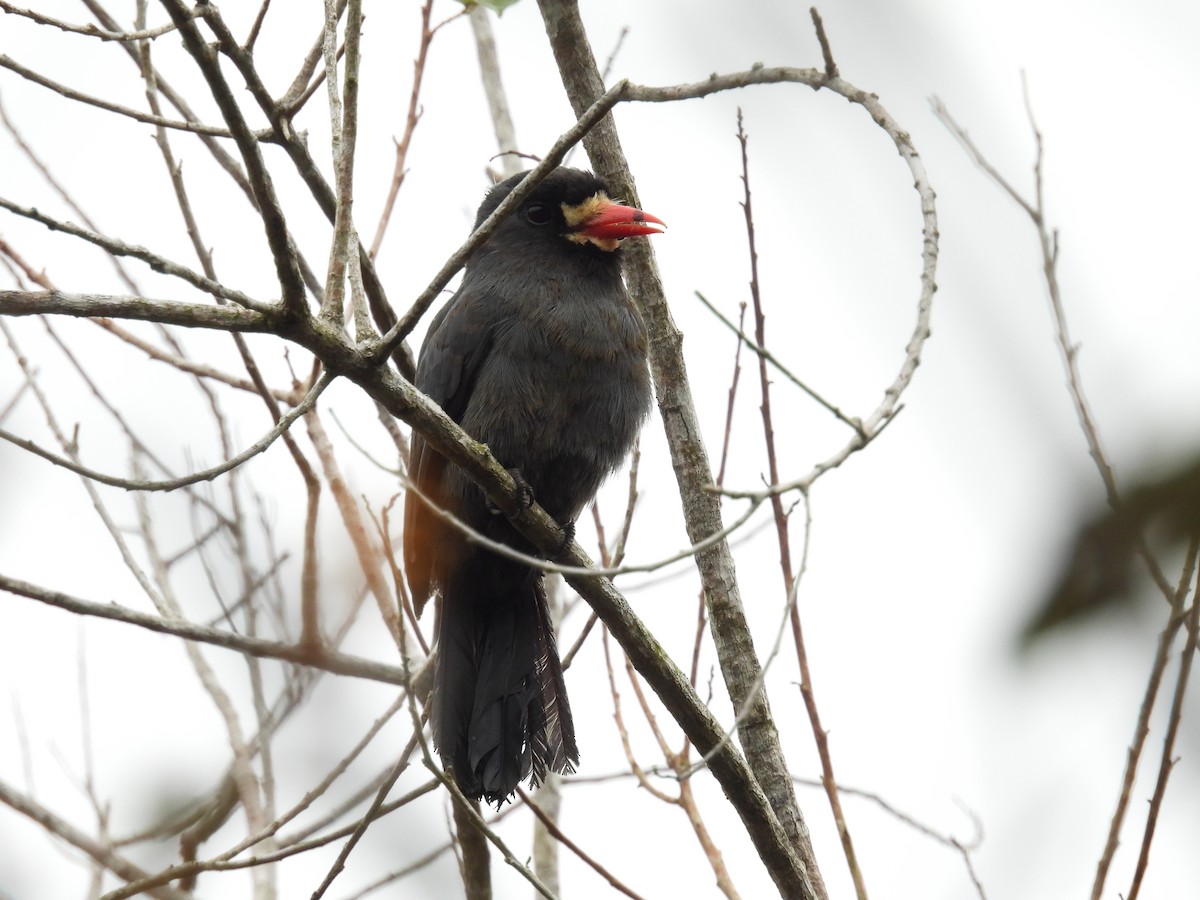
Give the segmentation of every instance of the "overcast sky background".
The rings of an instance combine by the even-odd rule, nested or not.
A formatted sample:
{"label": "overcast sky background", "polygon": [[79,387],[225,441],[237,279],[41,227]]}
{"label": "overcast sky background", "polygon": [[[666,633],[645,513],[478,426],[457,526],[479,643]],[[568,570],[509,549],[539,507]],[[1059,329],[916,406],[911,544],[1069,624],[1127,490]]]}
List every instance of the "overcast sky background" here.
{"label": "overcast sky background", "polygon": [[[814,489],[809,569],[799,592],[821,716],[830,731],[836,772],[843,783],[875,792],[921,821],[968,841],[981,821],[985,839],[973,858],[990,900],[1059,900],[1088,895],[1155,645],[1163,605],[1051,637],[1021,656],[1015,635],[1054,579],[1074,525],[1103,504],[1103,491],[1065,390],[1032,227],[930,113],[935,93],[1003,173],[1028,195],[1035,149],[1022,102],[1022,70],[1045,142],[1046,197],[1053,224],[1062,231],[1059,274],[1081,371],[1118,480],[1186,458],[1200,446],[1200,305],[1195,280],[1200,208],[1193,105],[1200,91],[1200,6],[1185,2],[835,2],[820,8],[843,78],[877,95],[912,137],[937,192],[942,237],[932,334],[903,412],[876,443]],[[794,84],[665,106],[621,106],[619,131],[645,207],[671,227],[654,242],[714,459],[722,431],[733,341],[693,297],[700,290],[731,316],[748,299],[739,151],[734,137],[736,107],[745,110],[769,344],[790,368],[848,412],[866,415],[902,363],[917,311],[921,216],[910,175],[884,132],[859,107]],[[202,790],[223,767],[220,734],[176,642],[0,597],[0,688],[27,730],[39,800],[87,821],[79,790],[78,658],[86,647],[100,789],[115,800],[115,832],[144,820],[162,793]],[[403,309],[467,234],[495,152],[470,31],[465,19],[443,30],[433,44],[408,179],[378,265],[392,302]],[[11,119],[107,233],[192,262],[152,139],[150,127],[81,109],[0,69],[0,94]],[[613,76],[659,86],[753,64],[820,66],[818,48],[804,3],[583,3],[596,55],[603,59],[629,26]],[[145,606],[76,482],[7,444],[0,445],[0,572],[91,599]],[[716,896],[710,873],[679,817],[624,783],[568,790],[565,829],[647,896]],[[416,52],[415,4],[367,3],[355,220],[368,240],[392,172]],[[87,326],[61,326],[139,425],[180,466],[216,461],[208,429],[188,430],[198,399]],[[849,797],[846,811],[872,898],[922,900],[973,896],[963,865],[947,850],[875,808]],[[521,150],[540,156],[572,120],[534,2],[523,0],[494,22]],[[65,83],[139,107],[144,101],[135,70],[116,47],[0,17],[0,51]],[[176,140],[218,268],[228,280],[261,298],[273,294],[261,229],[193,141]],[[1194,897],[1199,741],[1193,697],[1142,897]],[[82,896],[83,871],[10,810],[0,810],[0,898]],[[88,463],[109,472],[127,465],[126,444],[93,411],[33,320],[11,322],[68,426],[79,420]],[[101,256],[5,213],[0,234],[63,289],[123,292]],[[635,526],[631,559],[646,562],[686,545],[656,413],[643,438],[645,519]],[[589,646],[568,676],[588,776],[621,768],[598,645]],[[776,424],[785,479],[805,473],[847,439],[844,429],[786,385],[776,384]],[[685,568],[666,584],[634,575],[619,584],[678,659],[687,659],[697,581]],[[738,546],[737,561],[760,652],[767,652],[782,605],[775,540],[768,529]],[[270,85],[281,92],[318,30],[320,3],[279,5],[269,16],[258,57]],[[786,643],[768,685],[794,773],[820,773]],[[269,501],[281,546],[297,546],[303,496],[281,446],[248,470]],[[325,684],[307,721],[345,722],[346,746],[391,699],[382,685]],[[756,375],[745,357],[730,486],[755,488],[766,469],[758,430]],[[1161,746],[1162,699],[1106,897],[1127,891]],[[770,883],[735,824],[720,823],[721,799],[709,778],[697,783],[743,897],[771,896]],[[70,219],[6,134],[0,135],[0,195]],[[328,230],[275,150],[268,155],[302,244],[318,264],[327,257]],[[852,891],[823,795],[799,791],[832,898]],[[411,822],[382,822],[361,849],[364,869],[388,858],[389,846],[436,839],[441,800],[429,799],[429,836]],[[387,447],[357,392],[336,384],[323,401],[371,447]],[[217,120],[173,36],[154,47],[160,64],[212,122]],[[343,454],[348,481],[378,507],[396,485],[354,453]],[[327,537],[333,563],[322,573],[330,595],[355,576],[328,503]],[[316,772],[345,751],[317,746],[313,730],[287,734],[293,754]],[[23,785],[17,728],[0,724],[0,779]],[[371,617],[347,649],[390,659],[382,627]],[[3,427],[47,444],[44,422],[23,402]],[[323,93],[303,121],[320,158],[329,158]],[[261,408],[235,400],[240,447],[264,430]],[[567,894],[593,897],[602,888],[565,859]],[[10,353],[0,360],[0,404],[20,383]],[[228,359],[226,342],[188,334],[189,348]],[[283,883],[308,896],[313,870],[290,869]],[[504,870],[497,896],[528,896],[528,887]],[[661,846],[659,867],[629,870],[645,846]],[[177,285],[144,276],[148,296],[178,297]],[[255,4],[224,3],[229,20],[247,23]],[[49,4],[48,11],[86,22],[83,5]],[[432,869],[426,887],[456,877],[450,860]],[[623,484],[601,497],[612,517],[622,502]],[[225,672],[240,662],[216,650],[205,654]],[[525,841],[527,816],[506,834]],[[717,716],[731,720],[726,702],[714,700]]]}

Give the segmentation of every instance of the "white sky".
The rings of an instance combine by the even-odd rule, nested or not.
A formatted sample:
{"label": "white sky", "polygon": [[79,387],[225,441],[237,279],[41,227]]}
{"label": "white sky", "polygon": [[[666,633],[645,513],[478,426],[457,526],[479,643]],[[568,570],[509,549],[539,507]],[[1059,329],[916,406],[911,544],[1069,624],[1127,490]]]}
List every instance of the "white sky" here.
{"label": "white sky", "polygon": [[[938,830],[970,839],[969,807],[985,829],[974,863],[990,899],[1057,900],[1089,893],[1163,611],[1111,620],[1016,655],[1015,635],[1055,573],[1076,517],[1103,504],[1102,489],[1071,408],[1051,327],[1034,232],[1017,208],[982,176],[928,109],[936,93],[1002,172],[1028,192],[1034,148],[1020,96],[1023,69],[1046,145],[1047,203],[1063,244],[1059,274],[1085,384],[1118,478],[1187,457],[1200,441],[1194,410],[1200,383],[1195,96],[1200,92],[1200,6],[1179,2],[847,2],[820,7],[843,78],[876,94],[913,137],[938,195],[941,253],[931,339],[902,413],[876,445],[821,481],[813,493],[814,533],[801,602],[817,694],[840,781],[875,792]],[[680,104],[620,108],[617,120],[645,208],[671,225],[655,243],[713,457],[719,452],[732,341],[692,295],[698,289],[730,314],[748,294],[734,110],[745,109],[769,344],[803,378],[853,414],[868,414],[899,366],[915,315],[920,244],[917,197],[890,141],[857,106],[798,86],[776,86]],[[84,822],[87,810],[70,779],[81,771],[76,660],[86,645],[100,790],[113,800],[117,831],[142,820],[160,792],[202,790],[223,764],[216,724],[176,643],[0,597],[0,687],[27,727],[39,800]],[[437,35],[401,203],[378,266],[393,303],[402,309],[467,233],[494,148],[466,21]],[[147,126],[86,113],[0,69],[0,95],[14,123],[107,232],[192,263]],[[583,4],[598,57],[630,26],[613,74],[650,85],[694,81],[752,65],[820,65],[806,4],[693,2]],[[144,604],[75,482],[6,444],[0,446],[0,572],[92,599]],[[564,805],[565,829],[647,896],[716,896],[710,873],[675,811],[664,811],[627,784],[572,788]],[[416,13],[407,4],[367,3],[356,218],[369,239],[382,203],[409,93]],[[853,797],[844,803],[872,898],[922,900],[973,896],[955,855]],[[192,396],[78,322],[60,326],[111,388],[125,383],[125,409],[174,463],[216,461],[206,428],[190,431]],[[532,1],[522,0],[494,24],[522,151],[540,155],[572,120]],[[142,105],[136,73],[118,49],[0,16],[0,52],[83,90]],[[258,227],[194,142],[176,141],[221,273],[247,291],[270,297],[272,273]],[[1155,900],[1196,897],[1196,707],[1192,701],[1142,896]],[[80,896],[85,878],[21,819],[0,809],[0,897]],[[95,467],[120,472],[128,452],[117,434],[89,413],[90,400],[31,320],[12,323],[68,426],[80,420],[85,458]],[[3,213],[0,234],[65,290],[122,291],[102,257]],[[658,418],[643,437],[646,520],[635,527],[634,561],[652,560],[685,544]],[[568,674],[588,775],[620,768],[597,645]],[[820,411],[776,381],[775,408],[784,477],[802,475],[846,438]],[[781,602],[776,550],[769,529],[737,548],[737,563],[761,652],[770,645]],[[624,581],[638,612],[683,660],[694,623],[695,578],[686,572],[664,588]],[[273,9],[259,57],[272,86],[282,90],[317,30],[318,2]],[[814,778],[818,770],[786,643],[769,685],[793,771]],[[249,470],[277,520],[279,545],[296,547],[303,496],[279,446]],[[347,747],[389,700],[382,687],[354,682],[322,686],[306,728],[323,716],[345,723]],[[1163,697],[1106,897],[1127,892],[1161,744]],[[771,886],[744,838],[718,816],[720,793],[704,778],[700,794],[743,897],[770,896]],[[754,488],[762,471],[755,372],[745,359],[731,483]],[[822,795],[799,791],[831,897],[852,891]],[[7,138],[0,134],[0,194],[67,216]],[[314,266],[326,258],[327,227],[288,173],[278,183]],[[370,411],[348,386],[335,386],[324,401],[381,453],[387,452]],[[431,801],[428,836],[393,821],[362,847],[364,869],[388,858],[388,841],[434,841],[442,807]],[[285,768],[319,771],[345,749],[316,743],[311,732],[287,734]],[[381,506],[395,487],[352,451],[342,456],[352,488]],[[0,778],[23,786],[20,751],[8,710],[0,730]],[[202,93],[171,37],[154,51],[200,110]],[[41,417],[25,402],[3,427],[47,443]],[[329,154],[322,94],[303,122],[321,159]],[[260,406],[240,400],[240,447],[264,429]],[[567,893],[591,897],[599,882],[566,861]],[[348,649],[387,658],[386,641],[360,627]],[[0,364],[0,405],[16,390],[18,373],[8,354]],[[353,566],[335,555],[323,574],[328,593]],[[497,896],[528,896],[528,886],[503,871]],[[145,275],[147,295],[181,297],[172,283]],[[196,353],[229,354],[223,342],[187,335]],[[241,671],[237,658],[213,649],[204,655],[223,672]],[[45,4],[50,13],[85,22],[82,5]],[[619,480],[602,497],[611,515],[624,495]],[[222,11],[236,22],[254,6],[227,2]],[[523,813],[508,834],[519,843],[528,831]],[[275,172],[289,172],[280,152],[266,151]],[[328,503],[327,540],[339,531]],[[648,844],[662,863],[643,868]],[[454,877],[447,860],[430,877]]]}

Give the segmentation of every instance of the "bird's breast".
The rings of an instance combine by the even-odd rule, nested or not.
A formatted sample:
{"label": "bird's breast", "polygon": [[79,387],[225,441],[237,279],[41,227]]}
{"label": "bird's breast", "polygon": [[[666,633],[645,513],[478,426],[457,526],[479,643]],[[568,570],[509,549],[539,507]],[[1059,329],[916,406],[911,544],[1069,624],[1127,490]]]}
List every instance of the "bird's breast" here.
{"label": "bird's breast", "polygon": [[639,314],[623,295],[590,303],[552,302],[538,305],[531,314],[508,322],[495,336],[496,344],[471,402],[479,430],[467,429],[485,441],[503,465],[520,468],[542,503],[572,517],[592,495],[604,477],[621,463],[637,436],[650,406],[651,390],[646,358],[646,337]]}

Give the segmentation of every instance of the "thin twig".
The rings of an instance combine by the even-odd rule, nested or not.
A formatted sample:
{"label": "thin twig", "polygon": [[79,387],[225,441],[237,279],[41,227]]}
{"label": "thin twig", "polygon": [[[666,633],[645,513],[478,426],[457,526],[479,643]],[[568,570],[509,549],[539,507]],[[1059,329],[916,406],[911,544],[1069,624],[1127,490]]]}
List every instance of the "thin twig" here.
{"label": "thin twig", "polygon": [[562,831],[558,826],[522,788],[518,787],[517,792],[521,799],[556,840],[565,846],[611,885],[616,891],[636,900],[640,900],[641,896],[633,891],[617,878],[602,865],[584,851]]}
{"label": "thin twig", "polygon": [[[1137,862],[1127,900],[1137,900],[1149,862],[1149,855],[1170,774],[1175,765],[1174,750],[1182,715],[1184,699],[1200,637],[1200,591],[1194,591],[1192,604],[1186,618],[1186,635],[1162,749],[1155,786],[1149,806]],[[1184,601],[1197,572],[1197,560],[1200,555],[1200,536],[1192,536],[1174,604],[1181,619]]]}
{"label": "thin twig", "polygon": [[[114,256],[127,256],[142,261],[154,271],[180,279],[213,296],[230,300],[246,309],[264,313],[272,310],[272,305],[250,297],[157,254],[141,246],[128,244],[82,227],[50,217],[33,208],[23,207],[0,196],[0,207],[20,216],[40,223],[52,231],[60,231],[98,246]],[[106,315],[101,311],[93,315]]]}
{"label": "thin twig", "polygon": [[204,481],[209,481],[236,468],[255,456],[263,452],[298,419],[310,410],[333,377],[326,372],[305,396],[303,400],[281,417],[276,425],[260,439],[240,453],[213,467],[175,478],[155,481],[135,478],[131,479],[116,477],[91,469],[45,449],[32,442],[0,429],[0,438],[16,445],[54,464],[94,481],[132,491],[146,492],[171,491]]}
{"label": "thin twig", "polygon": [[[982,832],[978,818],[973,812],[964,808],[976,828],[976,834],[967,842],[951,835],[943,834],[930,826],[919,821],[909,814],[902,811],[877,793],[841,784],[837,784],[839,793],[846,796],[858,797],[872,802],[889,815],[925,836],[954,850],[962,857],[967,873],[980,900],[986,900],[984,889],[974,868],[971,852],[979,847],[982,842]],[[824,779],[803,778],[796,775],[793,779],[796,784],[824,790]]]}
{"label": "thin twig", "polygon": [[516,136],[500,68],[494,33],[490,23],[491,12],[481,4],[474,4],[468,12],[475,41],[482,83],[497,144],[503,178],[513,175],[519,170],[515,153],[518,148]]}
{"label": "thin twig", "polygon": [[414,63],[414,72],[403,136],[396,143],[396,154],[392,180],[368,254],[373,260],[377,257],[396,202],[397,197],[407,172],[406,167],[407,153],[420,118],[421,111],[419,101],[428,52],[435,30],[430,27],[433,0],[425,0],[420,12],[421,26],[417,57]]}
{"label": "thin twig", "polygon": [[[82,852],[109,871],[127,881],[137,881],[148,877],[147,873],[108,847],[76,828],[69,822],[49,810],[32,797],[15,790],[0,780],[0,802],[40,825],[51,835]],[[150,895],[167,900],[188,900],[192,895],[188,892],[165,886],[159,886]]]}
{"label": "thin twig", "polygon": [[[1104,486],[1108,502],[1119,514],[1122,504],[1113,469],[1104,451],[1077,364],[1078,346],[1071,337],[1057,274],[1059,244],[1057,231],[1051,231],[1047,223],[1042,166],[1044,153],[1043,138],[1034,118],[1026,82],[1022,76],[1023,96],[1036,147],[1034,170],[1034,201],[1027,200],[986,158],[940,100],[935,97],[930,100],[934,113],[957,140],[977,166],[1025,212],[1037,230],[1042,259],[1042,269],[1055,326],[1056,340],[1067,375],[1068,388],[1087,446]],[[1159,637],[1151,671],[1138,713],[1133,740],[1128,749],[1117,803],[1099,860],[1090,900],[1100,900],[1128,810],[1133,787],[1149,730],[1149,719],[1159,691],[1172,644],[1182,622],[1175,604],[1180,588],[1171,587],[1140,530],[1135,539],[1137,550],[1159,591],[1171,606],[1170,619]]]}
{"label": "thin twig", "polygon": [[[771,496],[785,594],[790,598],[787,607],[800,677],[800,688],[821,762],[827,796],[858,900],[867,900],[867,890],[838,794],[827,732],[821,723],[796,596],[799,579],[792,569],[788,516],[779,493]],[[765,347],[765,314],[761,294],[749,172],[748,137],[744,129],[742,111],[739,107],[737,117],[737,137],[740,145],[744,194],[742,204],[745,218],[750,270],[750,291],[755,323],[755,340],[758,346]],[[760,407],[770,483],[776,484],[780,481],[776,453],[767,358],[759,354]],[[811,532],[811,505],[806,502],[805,536]],[[837,74],[830,59],[831,77]],[[822,32],[822,46],[829,52]],[[814,10],[814,21],[821,26]]]}
{"label": "thin twig", "polygon": [[370,539],[362,513],[343,477],[327,433],[315,411],[310,411],[305,418],[306,426],[324,472],[325,478],[342,520],[343,529],[353,545],[358,562],[382,618],[394,641],[399,642],[401,633],[396,606],[382,574],[383,557],[379,548]]}
{"label": "thin twig", "polygon": [[[745,344],[757,355],[770,364],[811,398],[841,421],[852,428],[864,439],[868,437],[864,431],[861,420],[847,416],[836,406],[826,400],[797,377],[769,350],[760,346],[727,317],[699,291],[694,291],[696,297],[728,328],[739,337],[739,344]],[[718,476],[717,483],[722,483],[723,479]]]}
{"label": "thin twig", "polygon": [[[230,871],[267,865],[324,847],[353,833],[361,825],[361,820],[333,832],[305,842],[292,844],[281,850],[238,860],[213,860],[195,861],[172,866],[156,874],[131,883],[120,889],[104,894],[99,900],[123,900],[140,895],[157,886],[164,885],[187,876],[208,871]],[[405,795],[381,806],[375,813],[372,821],[380,819],[435,789],[438,785],[437,779],[431,779]],[[194,897],[191,892],[177,895],[187,900]]]}
{"label": "thin twig", "polygon": [[113,603],[96,603],[0,574],[0,590],[59,608],[76,615],[92,616],[126,623],[154,632],[176,636],[188,641],[205,643],[264,658],[273,658],[334,673],[392,684],[404,684],[402,673],[396,667],[325,649],[317,654],[302,646],[250,637],[178,619],[144,613]]}
{"label": "thin twig", "polygon": [[827,77],[831,79],[839,77],[839,73],[824,27],[823,21],[816,8],[811,6],[810,14],[822,53],[824,64],[824,70]]}
{"label": "thin twig", "polygon": [[[677,562],[690,558],[728,537],[746,524],[761,505],[762,499],[753,500],[743,513],[719,532],[708,536],[696,543],[671,555],[646,563],[617,565],[608,567],[586,566],[574,566],[523,553],[485,535],[437,504],[405,476],[402,479],[406,489],[425,504],[433,514],[450,525],[472,542],[502,556],[549,573],[579,577],[601,577],[612,578],[618,575],[640,572],[653,572]],[[6,435],[0,430],[0,439]]]}
{"label": "thin twig", "polygon": [[[85,104],[144,123],[207,136],[227,138],[232,137],[230,130],[222,127],[205,125],[201,123],[170,119],[145,113],[86,94],[55,81],[23,65],[5,54],[0,54],[0,67],[9,69],[28,81],[46,88],[69,100]],[[265,139],[267,135],[257,135],[257,139]]]}
{"label": "thin twig", "polygon": [[81,26],[51,17],[35,11],[18,7],[4,0],[0,0],[0,12],[21,16],[43,25],[53,27],[65,32],[94,37],[102,41],[130,42],[151,40],[174,31],[176,27],[172,22],[158,27],[129,32],[121,31],[107,31],[90,24]]}
{"label": "thin twig", "polygon": [[[298,318],[306,316],[304,281],[286,225],[286,220],[261,151],[260,139],[251,132],[234,93],[219,64],[217,56],[211,52],[208,40],[202,33],[182,0],[162,0],[164,7],[178,27],[184,45],[203,75],[211,94],[232,134],[242,158],[254,196],[257,212],[261,218],[282,294],[281,302],[291,316]],[[203,5],[208,20],[214,17],[214,7]]]}

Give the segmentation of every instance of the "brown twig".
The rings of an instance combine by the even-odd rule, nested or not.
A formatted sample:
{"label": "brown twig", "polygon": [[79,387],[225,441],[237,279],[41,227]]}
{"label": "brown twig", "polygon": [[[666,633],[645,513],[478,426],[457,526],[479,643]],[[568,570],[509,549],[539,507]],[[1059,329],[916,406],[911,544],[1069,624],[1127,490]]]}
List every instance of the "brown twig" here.
{"label": "brown twig", "polygon": [[822,18],[815,7],[810,7],[810,14],[822,53],[825,75],[831,79],[839,78],[839,74],[825,30]]}
{"label": "brown twig", "polygon": [[[306,315],[304,280],[287,229],[286,220],[261,151],[260,140],[251,131],[235,96],[215,55],[182,0],[163,0],[163,5],[177,26],[185,48],[196,63],[234,139],[242,158],[254,196],[256,209],[261,218],[282,294],[281,303],[289,315],[296,318]],[[206,19],[211,18],[213,8],[205,4]]]}
{"label": "brown twig", "polygon": [[68,100],[86,104],[140,122],[207,136],[227,138],[232,137],[230,129],[182,120],[174,120],[142,112],[138,110],[92,96],[57,82],[23,65],[5,54],[0,54],[0,67],[8,69],[25,79],[58,94]]}
{"label": "brown twig", "polygon": [[251,458],[263,452],[299,418],[312,408],[321,393],[333,379],[327,375],[323,375],[300,403],[284,414],[269,432],[245,450],[215,466],[180,477],[155,481],[137,478],[130,479],[111,476],[84,466],[72,460],[49,451],[28,440],[0,429],[0,438],[16,445],[56,465],[74,472],[90,480],[127,490],[143,492],[170,491],[204,481],[209,481],[235,469]]}
{"label": "brown twig", "polygon": [[687,753],[689,742],[685,739],[683,750],[677,754],[671,751],[663,734],[659,728],[628,657],[625,658],[626,672],[645,719],[656,739],[668,768],[675,773],[679,787],[679,795],[672,797],[656,786],[636,759],[624,720],[621,701],[614,674],[606,630],[602,635],[602,644],[617,730],[630,770],[642,788],[661,802],[680,807],[685,813],[712,869],[719,888],[731,900],[738,897],[720,851],[710,835],[699,812],[687,773],[690,768]]}
{"label": "brown twig", "polygon": [[[265,313],[273,309],[272,304],[264,303],[161,256],[141,246],[131,245],[68,222],[57,220],[33,208],[23,207],[0,196],[0,207],[22,217],[35,221],[53,231],[60,231],[98,246],[114,256],[126,256],[140,260],[153,270],[182,280],[210,295],[230,300],[247,310]],[[94,315],[106,315],[103,311]]]}
{"label": "brown twig", "polygon": [[188,641],[205,643],[264,658],[273,658],[334,673],[392,684],[404,684],[401,672],[396,667],[328,650],[314,656],[307,648],[293,644],[250,637],[177,619],[143,613],[114,603],[96,603],[0,574],[0,590],[59,608],[76,615],[91,616],[122,622],[154,632],[176,636]]}
{"label": "brown twig", "polygon": [[340,513],[344,530],[353,545],[359,565],[385,624],[394,641],[400,642],[401,629],[396,607],[382,575],[383,558],[379,549],[370,539],[361,511],[345,482],[327,433],[315,411],[310,411],[304,419],[325,475],[325,479]]}
{"label": "brown twig", "polygon": [[652,710],[630,661],[626,656],[626,673],[643,715],[657,742],[667,765],[677,778],[679,794],[671,801],[683,810],[712,870],[719,889],[730,900],[739,900],[739,895],[731,879],[722,854],[708,831],[702,817],[692,789],[690,776],[694,770],[689,761],[688,754],[690,742],[685,739],[681,753],[672,752]]}
{"label": "brown twig", "polygon": [[[1059,243],[1057,231],[1050,230],[1046,215],[1042,164],[1044,149],[1042,136],[1034,118],[1026,84],[1023,77],[1023,96],[1036,147],[1034,170],[1034,201],[1029,201],[990,163],[937,97],[931,101],[934,113],[957,140],[977,166],[1024,211],[1036,228],[1041,252],[1043,273],[1055,326],[1056,340],[1067,375],[1068,388],[1088,449],[1100,476],[1110,506],[1119,511],[1122,503],[1113,469],[1106,456],[1084,389],[1077,363],[1078,346],[1071,337],[1057,273]],[[1100,900],[1119,841],[1149,730],[1149,719],[1160,687],[1172,644],[1182,622],[1175,604],[1179,589],[1170,585],[1146,542],[1144,534],[1138,532],[1136,547],[1159,591],[1171,605],[1170,619],[1159,638],[1147,685],[1138,713],[1133,740],[1128,749],[1116,808],[1110,821],[1104,847],[1099,858],[1091,895],[1092,900]]]}
{"label": "brown twig", "polygon": [[[263,866],[328,846],[332,842],[350,836],[362,823],[358,820],[342,828],[308,841],[291,844],[284,849],[239,860],[200,860],[174,865],[154,875],[130,882],[125,887],[104,894],[99,900],[126,900],[188,876],[207,871],[229,871]],[[439,783],[436,779],[432,779],[403,796],[379,807],[371,821],[380,819],[435,789]],[[177,895],[185,899],[195,896],[188,892]]]}
{"label": "brown twig", "polygon": [[[800,690],[808,715],[821,764],[828,800],[858,899],[867,900],[867,890],[838,794],[827,733],[821,723],[796,596],[796,578],[792,569],[788,516],[784,508],[782,495],[776,494],[771,497],[785,594],[790,597],[789,612],[793,640],[800,676]],[[761,296],[748,161],[748,138],[744,128],[742,112],[739,107],[737,120],[744,192],[743,206],[747,235],[750,273],[749,286],[755,322],[755,341],[759,347],[766,347],[765,325],[766,319]],[[767,455],[769,482],[775,485],[780,481],[773,428],[770,385],[766,358],[759,354],[759,372],[763,439]],[[814,9],[814,21],[819,22]]]}
{"label": "brown twig", "polygon": [[[137,881],[149,878],[148,874],[105,845],[76,828],[69,822],[44,807],[33,798],[14,789],[0,780],[0,802],[40,825],[49,833],[78,850],[115,875],[128,881]],[[190,893],[163,885],[152,891],[151,895],[166,900],[188,900]]]}
{"label": "brown twig", "polygon": [[[761,346],[744,333],[740,325],[734,325],[701,291],[694,291],[695,295],[708,310],[739,337],[739,346],[744,343],[763,361],[770,364],[811,398],[845,424],[851,427],[865,440],[869,439],[860,420],[848,416],[791,372],[772,352]],[[723,484],[723,479],[718,476],[717,485]],[[724,474],[722,469],[719,474]]]}
{"label": "brown twig", "polygon": [[640,900],[641,896],[633,891],[596,860],[584,851],[560,829],[555,821],[543,811],[539,805],[519,786],[517,792],[521,799],[547,830],[557,841],[565,846],[581,860],[609,883],[616,891],[636,900]]}
{"label": "brown twig", "polygon": [[1179,585],[1174,598],[1173,608],[1177,617],[1182,620],[1186,617],[1186,635],[1166,730],[1155,786],[1149,806],[1138,858],[1127,900],[1137,900],[1149,862],[1149,855],[1170,774],[1175,765],[1174,748],[1180,725],[1185,694],[1200,638],[1200,590],[1193,591],[1190,611],[1185,614],[1184,603],[1197,573],[1197,560],[1200,555],[1200,536],[1192,536]]}
{"label": "brown twig", "polygon": [[0,0],[0,12],[21,16],[37,23],[55,28],[65,32],[94,37],[101,41],[130,42],[151,40],[175,30],[175,25],[169,24],[149,29],[141,29],[132,32],[103,30],[89,24],[80,26],[48,16],[33,10],[18,7],[6,0]]}
{"label": "brown twig", "polygon": [[267,14],[270,6],[271,0],[262,0],[245,42],[245,46],[248,51],[252,51],[261,32]]}
{"label": "brown twig", "polygon": [[406,162],[408,150],[420,117],[420,95],[428,51],[435,31],[430,26],[433,0],[425,0],[420,12],[421,26],[417,56],[414,65],[414,72],[403,136],[396,143],[396,156],[391,185],[368,253],[373,260],[377,257],[394,208],[395,202],[406,175]]}

